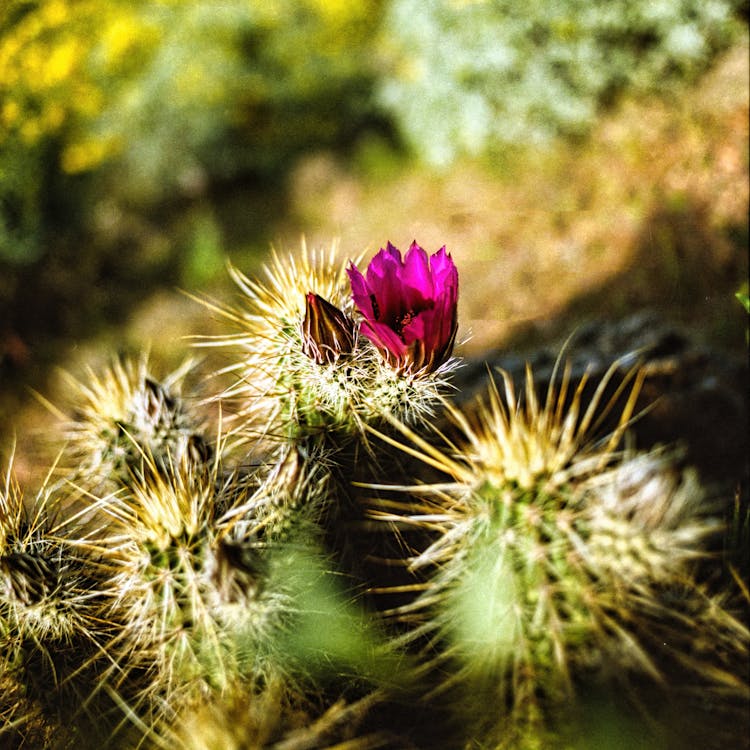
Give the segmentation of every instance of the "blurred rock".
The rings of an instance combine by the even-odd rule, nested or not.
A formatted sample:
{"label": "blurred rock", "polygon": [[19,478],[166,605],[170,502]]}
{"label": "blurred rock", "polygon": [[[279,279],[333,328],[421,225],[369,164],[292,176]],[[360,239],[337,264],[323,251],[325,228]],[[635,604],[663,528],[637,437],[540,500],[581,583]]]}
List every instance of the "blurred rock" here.
{"label": "blurred rock", "polygon": [[[531,365],[539,393],[545,393],[553,375],[558,357],[570,364],[574,383],[587,371],[591,380],[585,392],[590,397],[612,363],[619,360],[617,376],[606,390],[613,395],[623,376],[639,361],[644,366],[646,375],[635,413],[645,410],[634,423],[631,432],[638,450],[658,445],[674,445],[684,449],[685,462],[696,467],[705,481],[734,492],[742,486],[747,491],[750,468],[748,457],[748,363],[745,356],[717,349],[650,310],[619,320],[597,320],[578,328],[567,341],[558,341],[529,352],[492,351],[481,357],[470,359],[457,375],[458,401],[464,405],[483,392],[488,380],[488,370],[504,369],[510,374],[519,390],[523,382],[527,362]],[[602,434],[615,426],[621,406],[598,428]],[[562,371],[562,361],[556,376],[559,382]]]}

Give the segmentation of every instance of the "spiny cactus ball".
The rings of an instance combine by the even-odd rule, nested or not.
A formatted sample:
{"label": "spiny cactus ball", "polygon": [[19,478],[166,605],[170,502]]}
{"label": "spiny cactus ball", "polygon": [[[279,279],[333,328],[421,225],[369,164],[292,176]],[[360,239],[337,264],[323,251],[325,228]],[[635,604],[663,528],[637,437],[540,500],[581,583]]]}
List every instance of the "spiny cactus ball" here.
{"label": "spiny cactus ball", "polygon": [[[392,487],[403,499],[374,500],[371,516],[406,536],[421,527],[428,542],[405,562],[424,578],[413,601],[393,609],[391,615],[409,624],[399,641],[419,646],[428,668],[443,676],[435,691],[457,691],[455,709],[475,721],[477,736],[486,736],[489,747],[537,747],[557,709],[571,699],[580,680],[664,679],[665,668],[718,693],[749,694],[740,666],[746,662],[750,641],[747,629],[695,581],[692,563],[704,553],[704,538],[716,531],[706,494],[692,473],[677,471],[668,452],[617,452],[618,439],[630,418],[638,389],[638,375],[613,434],[596,439],[588,434],[593,418],[614,405],[600,402],[616,369],[610,369],[586,409],[581,402],[585,381],[570,392],[567,371],[558,387],[553,382],[541,406],[529,370],[522,404],[505,373],[503,395],[494,386],[473,418],[451,406],[448,410],[452,423],[451,437],[431,441],[402,424],[403,450],[440,472],[434,483]],[[711,642],[710,650],[696,645]]]}

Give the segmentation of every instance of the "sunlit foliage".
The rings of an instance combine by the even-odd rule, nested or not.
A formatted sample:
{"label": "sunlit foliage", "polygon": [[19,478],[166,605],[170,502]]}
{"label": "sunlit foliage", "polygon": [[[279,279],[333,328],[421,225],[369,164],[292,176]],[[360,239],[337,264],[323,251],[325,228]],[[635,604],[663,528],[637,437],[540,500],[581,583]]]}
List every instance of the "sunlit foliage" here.
{"label": "sunlit foliage", "polygon": [[389,5],[383,42],[390,46],[391,70],[380,83],[379,96],[415,149],[432,163],[446,165],[461,153],[479,153],[502,144],[544,140],[558,133],[583,134],[592,124],[597,114],[623,90],[663,91],[674,81],[691,77],[705,69],[718,51],[729,44],[739,30],[736,0],[685,0],[678,2],[643,0],[617,0],[601,4],[586,0],[559,0],[555,3],[521,4],[506,0],[395,0]]}
{"label": "sunlit foliage", "polygon": [[273,172],[304,146],[344,139],[366,107],[368,56],[361,54],[377,2],[351,4],[283,0],[260,4],[242,0],[195,2],[168,0],[109,3],[104,0],[14,0],[0,11],[0,257],[30,260],[35,254],[41,230],[46,174],[58,172],[65,176],[96,172],[109,176],[106,187],[130,201],[152,203],[175,191],[192,194],[213,178],[224,178],[250,171]]}

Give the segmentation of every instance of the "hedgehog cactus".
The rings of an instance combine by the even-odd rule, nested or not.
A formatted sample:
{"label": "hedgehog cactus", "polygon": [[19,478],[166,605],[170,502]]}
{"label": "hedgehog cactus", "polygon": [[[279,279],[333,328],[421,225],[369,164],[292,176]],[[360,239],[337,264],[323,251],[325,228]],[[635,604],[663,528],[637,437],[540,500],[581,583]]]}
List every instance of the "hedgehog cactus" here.
{"label": "hedgehog cactus", "polygon": [[[215,470],[199,472],[183,464],[171,473],[149,471],[145,478],[135,479],[128,490],[98,500],[96,511],[111,520],[98,542],[107,565],[114,593],[110,600],[108,617],[120,625],[108,648],[122,668],[145,675],[146,688],[135,699],[136,703],[159,704],[169,710],[215,691],[223,691],[243,677],[281,674],[283,658],[275,651],[274,642],[293,606],[281,580],[268,584],[270,562],[252,528],[237,523],[245,488],[231,486],[237,479],[231,475],[222,483]],[[228,507],[232,523],[222,519],[218,513]]]}
{"label": "hedgehog cactus", "polygon": [[[351,493],[351,480],[382,470],[385,456],[374,456],[368,444],[367,425],[384,425],[392,413],[410,423],[419,423],[436,414],[450,374],[459,361],[451,356],[457,329],[458,272],[445,247],[431,257],[414,242],[404,258],[390,243],[371,260],[364,277],[350,260],[348,267],[338,259],[335,245],[324,255],[303,246],[300,258],[275,256],[266,271],[267,282],[251,281],[234,269],[230,270],[244,297],[236,308],[208,302],[209,307],[231,321],[240,332],[201,342],[205,345],[223,347],[237,359],[221,372],[235,379],[220,396],[221,402],[234,407],[232,437],[282,466],[297,459],[297,482],[318,488],[307,496],[305,506],[320,506],[307,511],[324,523],[332,545],[350,574],[361,556],[345,526],[362,515]],[[299,513],[291,509],[289,513],[275,513],[282,526]]]}
{"label": "hedgehog cactus", "polygon": [[0,620],[3,624],[7,640],[3,649],[4,656],[9,659],[15,646],[31,643],[53,650],[62,645],[68,645],[79,636],[94,640],[99,613],[96,608],[102,594],[96,584],[97,566],[84,537],[79,536],[75,518],[62,518],[59,496],[60,490],[47,482],[28,507],[10,466],[7,471],[4,487],[0,492]]}
{"label": "hedgehog cactus", "polygon": [[[104,646],[126,679],[110,688],[147,729],[147,735],[172,722],[176,714],[220,695],[260,693],[268,683],[279,684],[300,707],[304,702],[304,685],[310,686],[309,668],[304,663],[309,653],[297,654],[293,635],[301,626],[312,604],[316,579],[328,576],[326,559],[320,550],[319,518],[313,515],[321,506],[310,500],[327,484],[324,470],[316,486],[314,469],[300,471],[296,465],[270,467],[258,476],[221,470],[221,444],[213,465],[200,471],[188,462],[160,471],[150,457],[144,456],[146,469],[123,489],[94,501],[90,510],[103,521],[94,543],[106,566],[111,589],[105,616],[117,626]],[[323,644],[319,658],[336,664],[336,647]]]}
{"label": "hedgehog cactus", "polygon": [[[222,399],[235,400],[242,431],[253,430],[273,440],[288,438],[294,441],[325,431],[346,435],[363,435],[365,424],[382,421],[385,415],[392,412],[408,420],[433,414],[447,376],[457,363],[450,357],[456,332],[457,271],[444,247],[430,261],[425,252],[414,243],[403,263],[399,251],[390,244],[369,263],[366,280],[352,262],[348,268],[338,260],[335,245],[327,255],[303,250],[300,259],[275,257],[266,271],[268,282],[251,281],[233,268],[231,274],[245,297],[237,307],[206,303],[237,326],[240,332],[202,342],[209,346],[223,346],[243,355],[223,371],[237,378],[222,394]],[[405,294],[400,308],[395,301]]]}
{"label": "hedgehog cactus", "polygon": [[[229,268],[241,295],[236,305],[204,301],[236,330],[199,343],[222,349],[230,363],[216,374],[230,380],[213,399],[220,417],[211,441],[183,385],[194,372],[191,361],[162,379],[153,376],[146,357],[123,361],[71,384],[76,406],[66,422],[58,475],[28,505],[9,468],[0,496],[0,741],[31,741],[67,749],[82,742],[113,747],[413,747],[443,744],[491,749],[562,746],[571,700],[585,686],[623,684],[634,691],[664,684],[704,689],[722,709],[747,700],[748,631],[701,581],[695,567],[715,526],[706,492],[666,449],[641,453],[619,447],[631,422],[644,373],[634,368],[617,384],[618,362],[593,389],[585,377],[574,386],[567,366],[541,401],[530,369],[521,394],[505,373],[473,412],[448,402],[457,333],[458,271],[445,247],[430,255],[414,241],[404,255],[388,242],[363,270],[338,258],[337,249],[273,258],[261,281]],[[69,731],[51,737],[61,714],[75,715]],[[747,545],[740,518],[734,548]],[[415,685],[424,701],[412,706]]]}
{"label": "hedgehog cactus", "polygon": [[[692,475],[676,473],[669,455],[616,453],[616,444],[631,415],[639,384],[631,390],[614,433],[595,442],[588,433],[596,417],[612,408],[623,386],[607,404],[601,400],[616,367],[614,363],[585,411],[581,402],[585,379],[568,398],[569,379],[566,371],[558,390],[552,382],[544,405],[539,404],[530,370],[522,406],[506,373],[504,399],[494,387],[473,421],[453,406],[448,411],[459,436],[441,448],[402,424],[403,449],[444,475],[439,483],[400,487],[410,498],[372,507],[371,516],[403,530],[424,528],[433,541],[407,561],[413,572],[426,571],[426,582],[413,585],[420,594],[390,614],[413,624],[400,641],[442,645],[427,667],[439,666],[450,674],[435,690],[458,690],[457,704],[465,720],[472,715],[479,735],[487,737],[487,747],[544,747],[554,713],[572,697],[577,680],[638,674],[660,681],[667,665],[678,670],[679,678],[747,697],[742,668],[748,653],[748,632],[695,582],[690,564],[702,553],[702,541],[717,528],[706,516],[706,497]],[[711,642],[711,653],[698,652],[695,643]]]}
{"label": "hedgehog cactus", "polygon": [[[13,476],[11,460],[0,495],[0,682],[3,698],[0,702],[0,737],[17,727],[20,737],[54,736],[71,737],[77,731],[92,737],[97,736],[109,720],[107,713],[112,707],[97,696],[97,686],[111,671],[112,663],[103,646],[112,636],[113,623],[105,616],[105,603],[111,591],[95,546],[74,515],[66,514],[67,504],[77,491],[65,483],[51,484],[49,477],[35,496],[27,502]],[[50,715],[60,704],[71,706],[65,731],[59,731]]]}
{"label": "hedgehog cactus", "polygon": [[139,360],[121,359],[100,374],[89,371],[85,382],[70,378],[74,415],[66,424],[67,451],[71,462],[77,468],[78,481],[102,491],[97,485],[107,482],[115,486],[123,486],[149,466],[144,459],[147,455],[154,469],[161,470],[185,461],[195,464],[196,470],[211,460],[211,451],[202,433],[202,421],[194,415],[180,395],[181,384],[191,367],[190,360],[160,381],[150,373],[147,358],[143,355]]}

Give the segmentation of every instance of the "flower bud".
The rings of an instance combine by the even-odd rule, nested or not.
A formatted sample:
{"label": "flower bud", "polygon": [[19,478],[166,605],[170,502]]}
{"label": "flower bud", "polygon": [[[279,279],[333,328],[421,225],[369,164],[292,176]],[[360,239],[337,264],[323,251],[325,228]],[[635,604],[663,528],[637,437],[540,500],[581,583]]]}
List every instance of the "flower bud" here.
{"label": "flower bud", "polygon": [[350,353],[354,347],[354,322],[342,311],[317,294],[310,292],[306,294],[306,308],[304,320],[302,325],[303,353],[319,364],[332,364],[336,362],[341,354]]}

